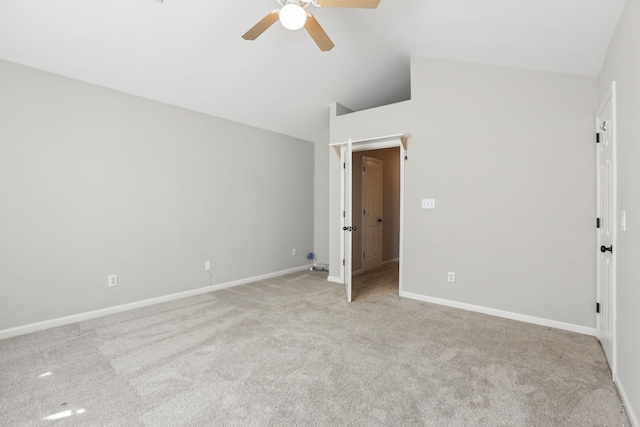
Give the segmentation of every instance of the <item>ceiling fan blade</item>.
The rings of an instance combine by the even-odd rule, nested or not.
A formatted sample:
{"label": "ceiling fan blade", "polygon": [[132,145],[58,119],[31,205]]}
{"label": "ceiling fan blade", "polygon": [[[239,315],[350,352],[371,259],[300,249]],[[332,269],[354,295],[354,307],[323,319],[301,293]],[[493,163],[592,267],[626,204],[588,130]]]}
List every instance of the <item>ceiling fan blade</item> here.
{"label": "ceiling fan blade", "polygon": [[306,22],[304,26],[309,34],[313,39],[320,49],[322,51],[328,51],[335,47],[333,43],[317,21],[310,13],[307,13],[307,18]]}
{"label": "ceiling fan blade", "polygon": [[279,16],[279,10],[274,10],[267,15],[248,31],[241,37],[247,40],[255,40],[259,36],[278,20]]}
{"label": "ceiling fan blade", "polygon": [[372,9],[376,8],[379,4],[380,0],[319,0],[320,6],[325,7],[332,7],[355,8],[367,8]]}

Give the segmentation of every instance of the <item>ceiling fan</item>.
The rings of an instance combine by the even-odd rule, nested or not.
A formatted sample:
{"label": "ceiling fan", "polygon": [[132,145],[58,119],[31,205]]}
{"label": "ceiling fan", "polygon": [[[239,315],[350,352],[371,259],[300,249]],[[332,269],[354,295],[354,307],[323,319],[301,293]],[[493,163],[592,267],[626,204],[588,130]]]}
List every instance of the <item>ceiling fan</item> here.
{"label": "ceiling fan", "polygon": [[310,5],[318,7],[366,8],[372,9],[377,7],[381,0],[276,0],[282,7],[280,9],[273,10],[242,36],[246,40],[254,40],[265,31],[279,19],[284,27],[291,30],[297,30],[304,27],[309,34],[318,46],[321,51],[329,51],[335,46],[312,14],[304,10]]}

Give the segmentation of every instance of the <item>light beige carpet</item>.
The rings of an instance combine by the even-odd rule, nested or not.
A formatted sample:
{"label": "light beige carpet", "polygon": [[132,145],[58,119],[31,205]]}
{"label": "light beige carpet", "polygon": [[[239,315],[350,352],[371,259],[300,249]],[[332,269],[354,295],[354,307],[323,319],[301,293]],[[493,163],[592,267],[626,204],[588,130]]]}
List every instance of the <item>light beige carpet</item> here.
{"label": "light beige carpet", "polygon": [[630,426],[596,338],[400,298],[397,294],[397,265],[392,264],[354,279],[355,302],[346,304],[343,286],[327,282],[325,272],[304,272],[36,333],[0,342],[0,426],[309,426],[394,426],[405,425],[456,426]]}

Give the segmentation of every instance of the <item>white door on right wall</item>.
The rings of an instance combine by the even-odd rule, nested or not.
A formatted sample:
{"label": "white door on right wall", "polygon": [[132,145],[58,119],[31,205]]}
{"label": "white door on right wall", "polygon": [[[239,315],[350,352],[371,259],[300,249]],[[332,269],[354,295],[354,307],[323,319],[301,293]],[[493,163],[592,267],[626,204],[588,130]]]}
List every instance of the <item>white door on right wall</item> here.
{"label": "white door on right wall", "polygon": [[362,268],[363,272],[380,266],[382,261],[382,229],[383,225],[382,221],[383,201],[382,197],[383,175],[383,165],[382,161],[371,157],[363,156],[362,161],[363,168],[362,175],[362,251],[363,249]]}
{"label": "white door on right wall", "polygon": [[597,336],[600,341],[612,372],[615,375],[614,343],[615,339],[615,300],[616,278],[616,219],[617,215],[616,204],[616,167],[615,144],[614,95],[612,94],[596,118],[597,128],[597,208],[598,212],[597,247],[597,269],[596,322]]}

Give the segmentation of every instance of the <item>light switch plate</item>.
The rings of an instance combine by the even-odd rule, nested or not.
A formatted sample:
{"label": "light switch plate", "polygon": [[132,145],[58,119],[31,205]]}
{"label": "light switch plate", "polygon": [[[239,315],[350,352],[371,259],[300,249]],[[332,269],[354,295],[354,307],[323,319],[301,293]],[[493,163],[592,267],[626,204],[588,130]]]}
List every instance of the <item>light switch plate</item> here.
{"label": "light switch plate", "polygon": [[435,209],[435,199],[422,199],[421,204],[422,209]]}

